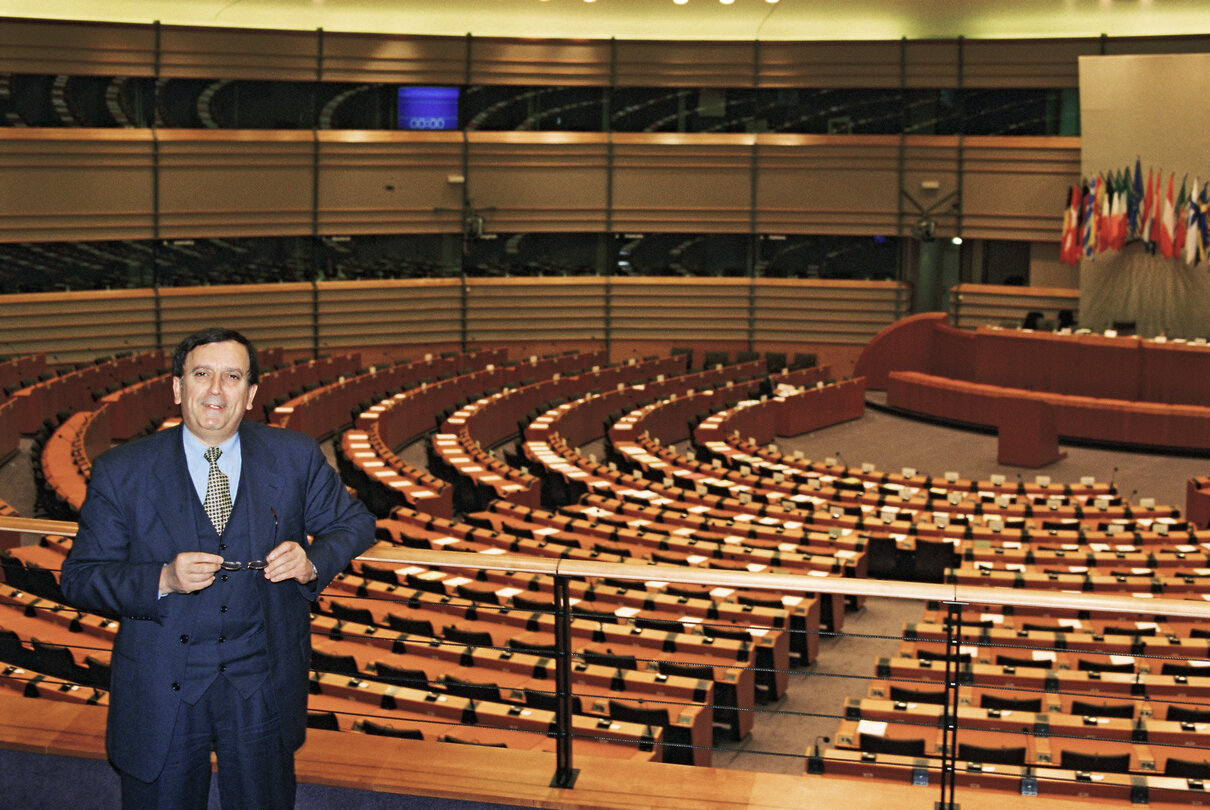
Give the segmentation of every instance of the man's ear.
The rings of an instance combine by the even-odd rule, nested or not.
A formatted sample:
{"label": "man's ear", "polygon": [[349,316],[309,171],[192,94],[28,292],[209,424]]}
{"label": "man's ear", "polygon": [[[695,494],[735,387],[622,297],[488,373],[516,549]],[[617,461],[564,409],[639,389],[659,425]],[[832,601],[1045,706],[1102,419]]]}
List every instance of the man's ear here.
{"label": "man's ear", "polygon": [[181,377],[172,377],[172,387],[174,400],[174,404],[181,405]]}
{"label": "man's ear", "polygon": [[249,386],[246,404],[246,410],[250,411],[252,408],[255,395],[258,389],[257,383]]}

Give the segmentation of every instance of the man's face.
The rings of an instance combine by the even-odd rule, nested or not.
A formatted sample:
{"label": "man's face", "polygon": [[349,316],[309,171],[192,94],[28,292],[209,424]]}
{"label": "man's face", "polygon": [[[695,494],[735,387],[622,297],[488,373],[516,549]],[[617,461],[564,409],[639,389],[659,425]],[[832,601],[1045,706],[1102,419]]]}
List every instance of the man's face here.
{"label": "man's face", "polygon": [[185,359],[182,378],[173,378],[174,401],[181,406],[182,417],[185,427],[207,446],[217,446],[237,433],[244,412],[251,409],[257,386],[248,382],[249,360],[246,348],[238,342],[227,341],[202,345],[191,350]]}

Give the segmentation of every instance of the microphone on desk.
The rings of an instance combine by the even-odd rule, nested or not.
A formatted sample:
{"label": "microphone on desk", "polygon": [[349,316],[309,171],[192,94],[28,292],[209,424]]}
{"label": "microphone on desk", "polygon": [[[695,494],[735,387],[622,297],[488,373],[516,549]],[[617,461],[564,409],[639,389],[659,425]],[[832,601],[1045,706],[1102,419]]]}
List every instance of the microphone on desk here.
{"label": "microphone on desk", "polygon": [[1111,480],[1109,483],[1109,492],[1112,496],[1116,491],[1115,486],[1116,474],[1119,468],[1115,466],[1112,471]]}
{"label": "microphone on desk", "polygon": [[1027,492],[1024,484],[1023,477],[1022,473],[1017,472],[1018,483],[1017,492],[1019,495],[1023,495]]}
{"label": "microphone on desk", "polygon": [[813,747],[813,753],[807,757],[807,774],[820,775],[824,773],[824,760],[822,755],[820,743],[829,743],[831,738],[821,735],[815,738],[815,743]]}
{"label": "microphone on desk", "polygon": [[1123,513],[1125,518],[1132,519],[1134,515],[1131,506],[1139,490],[1134,489],[1128,497],[1123,500]]}
{"label": "microphone on desk", "polygon": [[847,469],[849,466],[846,460],[843,456],[841,452],[838,450],[834,452],[836,456],[844,467]]}

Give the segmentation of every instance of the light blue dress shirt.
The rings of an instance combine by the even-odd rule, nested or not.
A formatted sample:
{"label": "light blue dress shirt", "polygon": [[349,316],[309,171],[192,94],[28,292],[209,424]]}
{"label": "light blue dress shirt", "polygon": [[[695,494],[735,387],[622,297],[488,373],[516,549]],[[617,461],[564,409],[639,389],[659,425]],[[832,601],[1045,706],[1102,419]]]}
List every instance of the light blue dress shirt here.
{"label": "light blue dress shirt", "polygon": [[[183,444],[187,461],[188,471],[200,501],[204,504],[209,475],[209,463],[204,456],[208,446],[195,437],[187,428],[182,428]],[[230,493],[233,506],[237,496],[242,465],[242,456],[240,449],[239,432],[218,446],[222,453],[217,462],[219,469],[228,477]]]}

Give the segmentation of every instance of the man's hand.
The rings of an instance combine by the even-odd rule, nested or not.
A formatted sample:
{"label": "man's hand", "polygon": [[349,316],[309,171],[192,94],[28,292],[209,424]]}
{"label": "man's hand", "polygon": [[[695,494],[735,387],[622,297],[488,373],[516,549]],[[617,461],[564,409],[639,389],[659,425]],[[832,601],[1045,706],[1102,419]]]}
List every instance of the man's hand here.
{"label": "man's hand", "polygon": [[215,574],[223,561],[222,556],[201,552],[184,552],[179,554],[161,570],[159,585],[159,594],[176,593],[190,593],[205,589],[213,583]]}
{"label": "man's hand", "polygon": [[288,541],[282,543],[272,550],[266,557],[267,566],[264,573],[266,578],[273,582],[278,582],[293,579],[302,584],[307,584],[316,578],[315,571],[303,548],[296,541]]}

